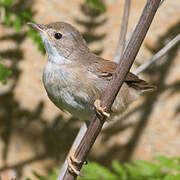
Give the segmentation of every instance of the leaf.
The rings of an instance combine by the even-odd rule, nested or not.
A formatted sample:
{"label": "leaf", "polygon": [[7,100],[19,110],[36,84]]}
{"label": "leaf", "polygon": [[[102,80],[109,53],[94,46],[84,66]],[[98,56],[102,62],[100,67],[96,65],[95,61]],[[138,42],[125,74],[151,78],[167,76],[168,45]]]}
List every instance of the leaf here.
{"label": "leaf", "polygon": [[103,13],[106,12],[106,7],[103,1],[101,0],[86,0],[86,2],[91,8],[96,9]]}
{"label": "leaf", "polygon": [[[0,0],[0,6],[2,6],[3,7],[5,11],[4,21],[3,23],[7,26],[12,27],[14,28],[16,32],[20,32],[21,28],[24,24],[25,23],[30,22],[34,22],[33,18],[32,20],[33,15],[32,10],[29,8],[28,8],[24,10],[23,8],[23,11],[17,12],[12,9],[14,9],[12,5],[13,5],[14,1],[15,0]],[[39,35],[38,36],[37,32],[32,32],[32,30],[27,34],[31,34],[30,36],[34,41],[37,45],[39,51],[43,54],[45,54],[45,51],[44,46]]]}
{"label": "leaf", "polygon": [[128,178],[126,170],[123,168],[124,167],[120,165],[118,161],[114,160],[112,163],[112,166],[113,168],[118,174],[121,178],[121,180],[127,180],[127,176]]}
{"label": "leaf", "polygon": [[4,23],[8,26],[12,25],[11,24],[11,22],[10,18],[11,14],[9,10],[6,10],[5,14]]}
{"label": "leaf", "polygon": [[57,173],[53,170],[52,170],[48,173],[50,173],[50,175],[48,179],[49,180],[56,180],[58,177]]}
{"label": "leaf", "polygon": [[[6,84],[7,83],[7,79],[12,73],[12,71],[5,69],[3,65],[0,63],[0,82],[1,80],[2,84]],[[1,62],[1,57],[0,60]]]}
{"label": "leaf", "polygon": [[19,16],[17,15],[15,15],[15,19],[14,20],[13,25],[16,31],[16,32],[20,32],[21,26],[21,20]]}
{"label": "leaf", "polygon": [[30,28],[27,34],[27,35],[33,39],[34,43],[36,43],[38,47],[38,50],[43,54],[45,54],[45,49],[42,41],[40,36],[34,29]]}
{"label": "leaf", "polygon": [[7,7],[11,6],[14,1],[15,0],[5,0],[2,2],[0,2],[0,6],[4,6]]}
{"label": "leaf", "polygon": [[84,178],[80,178],[80,180],[93,180],[91,179],[96,180],[96,179],[99,180],[99,179],[106,180],[117,180],[119,179],[117,175],[113,174],[111,171],[106,168],[102,166],[97,164],[98,163],[90,162],[92,163],[88,163],[88,165],[83,167],[83,171],[82,171],[84,176],[85,176]]}
{"label": "leaf", "polygon": [[52,173],[49,178],[49,180],[56,180],[58,176],[56,173]]}
{"label": "leaf", "polygon": [[143,176],[147,176],[145,177],[152,176],[161,176],[162,174],[160,166],[157,165],[151,162],[149,162],[141,160],[134,160],[133,163],[133,165],[134,163],[141,174]]}
{"label": "leaf", "polygon": [[50,180],[46,178],[46,177],[41,175],[34,171],[33,172],[34,176],[38,178],[38,180]]}
{"label": "leaf", "polygon": [[29,21],[34,22],[32,19],[33,15],[31,9],[28,9],[24,10],[21,14],[23,19],[27,22]]}
{"label": "leaf", "polygon": [[155,158],[159,163],[161,167],[163,167],[167,168],[171,170],[175,170],[180,171],[180,158],[176,157],[170,158],[163,156],[159,156]]}
{"label": "leaf", "polygon": [[180,174],[174,175],[176,174],[170,174],[166,176],[163,180],[180,180]]}
{"label": "leaf", "polygon": [[143,176],[142,176],[140,171],[135,167],[131,164],[125,163],[124,165],[127,170],[127,172],[130,178],[131,176],[131,179],[136,180],[142,180],[143,178]]}

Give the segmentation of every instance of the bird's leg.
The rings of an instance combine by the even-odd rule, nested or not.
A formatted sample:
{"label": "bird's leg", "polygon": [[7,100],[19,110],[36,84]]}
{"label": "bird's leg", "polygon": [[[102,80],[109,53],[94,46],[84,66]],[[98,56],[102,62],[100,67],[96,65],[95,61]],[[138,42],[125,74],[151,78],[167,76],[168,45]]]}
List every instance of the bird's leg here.
{"label": "bird's leg", "polygon": [[94,103],[94,105],[98,114],[101,116],[105,116],[106,118],[110,117],[110,114],[106,112],[105,113],[105,108],[107,107],[101,107],[101,101],[98,99],[96,99]]}
{"label": "bird's leg", "polygon": [[82,177],[82,175],[79,170],[76,169],[76,165],[79,165],[81,162],[82,164],[82,162],[78,160],[74,157],[75,149],[71,149],[70,151],[67,159],[68,163],[68,170],[72,173],[77,175],[78,176]]}

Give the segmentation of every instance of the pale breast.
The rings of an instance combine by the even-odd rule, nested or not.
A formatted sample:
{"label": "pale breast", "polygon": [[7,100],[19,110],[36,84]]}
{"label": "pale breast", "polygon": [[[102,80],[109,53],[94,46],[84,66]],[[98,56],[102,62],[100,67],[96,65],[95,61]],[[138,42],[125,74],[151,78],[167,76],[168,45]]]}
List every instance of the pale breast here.
{"label": "pale breast", "polygon": [[51,100],[56,106],[62,110],[64,110],[70,112],[73,116],[78,117],[78,118],[87,120],[91,118],[92,117],[88,117],[92,114],[94,108],[91,102],[91,98],[89,96],[87,92],[85,87],[78,85],[79,80],[75,77],[73,77],[77,80],[74,82],[74,81],[71,76],[72,76],[72,73],[69,73],[69,68],[68,71],[65,67],[61,66],[61,67],[55,65],[50,62],[48,62],[45,67],[43,75],[43,82],[48,95]]}

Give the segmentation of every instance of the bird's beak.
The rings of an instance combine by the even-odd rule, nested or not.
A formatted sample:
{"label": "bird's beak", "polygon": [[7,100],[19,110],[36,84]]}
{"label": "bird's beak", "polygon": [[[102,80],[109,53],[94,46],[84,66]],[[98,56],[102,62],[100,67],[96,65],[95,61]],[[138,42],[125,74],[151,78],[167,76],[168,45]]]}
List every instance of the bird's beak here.
{"label": "bird's beak", "polygon": [[28,22],[27,24],[29,25],[34,29],[40,33],[44,32],[44,30],[43,25],[37,24],[36,23]]}
{"label": "bird's beak", "polygon": [[29,25],[34,29],[41,34],[42,34],[48,39],[50,39],[49,35],[47,34],[45,26],[41,24],[31,23],[33,22],[28,22],[27,24]]}

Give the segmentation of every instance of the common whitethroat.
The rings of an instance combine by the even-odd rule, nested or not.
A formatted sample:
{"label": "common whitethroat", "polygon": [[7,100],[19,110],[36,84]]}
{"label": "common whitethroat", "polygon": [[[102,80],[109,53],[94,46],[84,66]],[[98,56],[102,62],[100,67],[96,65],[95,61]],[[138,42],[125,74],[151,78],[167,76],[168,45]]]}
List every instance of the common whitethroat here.
{"label": "common whitethroat", "polygon": [[[28,23],[29,25],[40,33],[43,42],[48,56],[48,60],[43,73],[43,82],[48,95],[51,100],[57,107],[70,113],[81,120],[88,121],[92,119],[95,107],[98,112],[108,116],[101,108],[98,99],[100,99],[113,75],[117,66],[117,63],[101,58],[90,51],[85,41],[79,31],[69,24],[64,22],[56,22],[45,25],[43,24]],[[121,89],[114,102],[111,111],[115,114],[124,111],[130,103],[136,100],[144,91],[151,90],[155,87],[142,80],[137,77],[137,76],[130,72],[129,72],[126,77]]]}
{"label": "common whitethroat", "polygon": [[[48,95],[52,102],[59,108],[69,112],[74,116],[82,120],[87,121],[91,120],[95,109],[100,114],[106,116],[110,116],[101,108],[99,100],[102,96],[117,67],[117,63],[101,58],[90,51],[85,41],[79,32],[74,27],[67,23],[63,22],[56,22],[45,25],[43,24],[27,23],[33,28],[39,32],[43,41],[48,56],[48,60],[43,73],[43,82]],[[154,86],[149,84],[143,80],[139,79],[137,76],[130,72],[129,72],[126,77],[121,89],[116,98],[111,109],[112,114],[123,112],[127,107],[131,103],[139,97],[144,91],[148,91],[154,89]],[[80,163],[71,155],[69,163],[70,170],[79,175],[79,173],[72,164],[72,162]]]}

